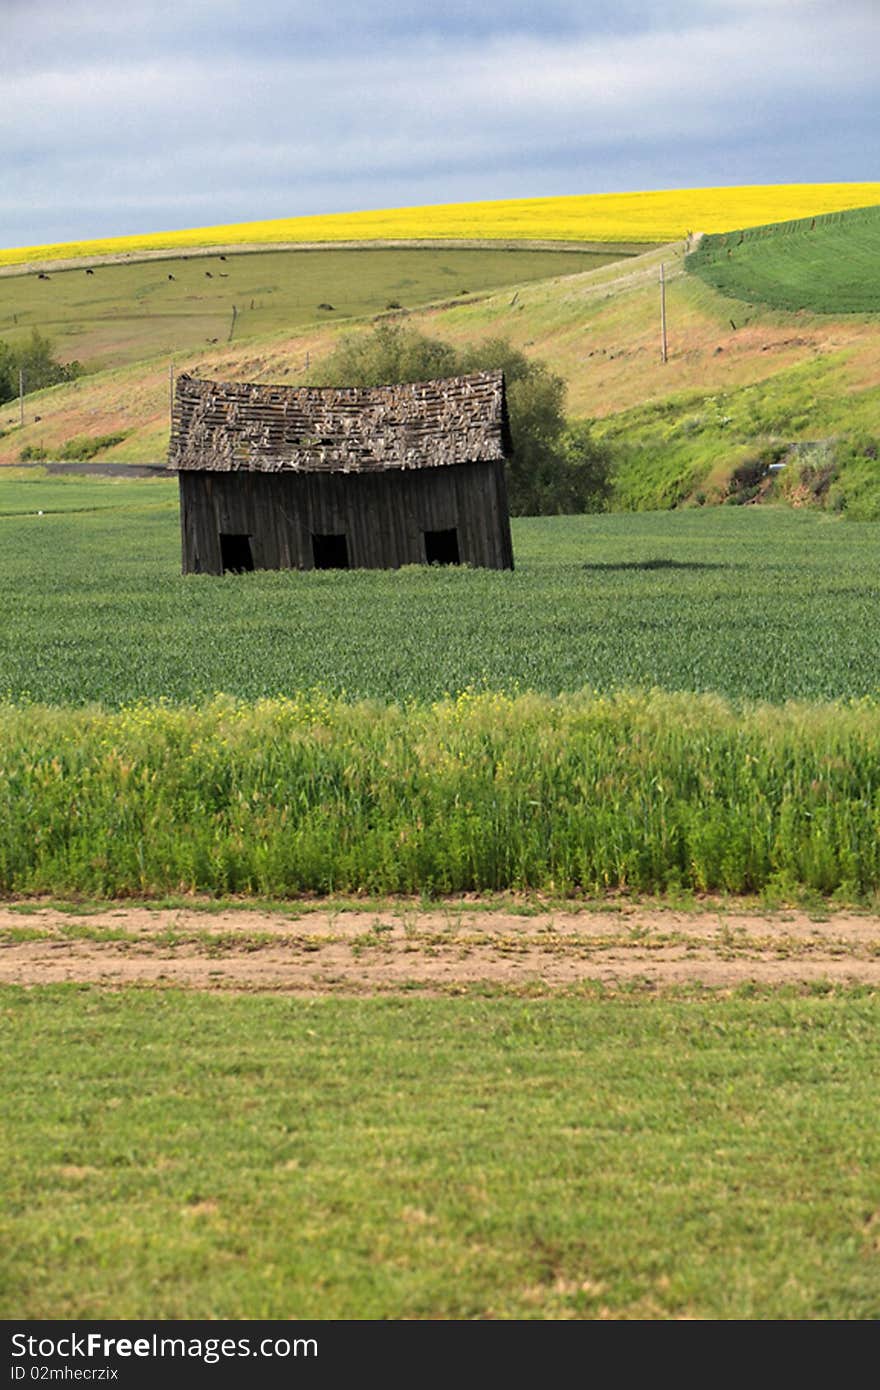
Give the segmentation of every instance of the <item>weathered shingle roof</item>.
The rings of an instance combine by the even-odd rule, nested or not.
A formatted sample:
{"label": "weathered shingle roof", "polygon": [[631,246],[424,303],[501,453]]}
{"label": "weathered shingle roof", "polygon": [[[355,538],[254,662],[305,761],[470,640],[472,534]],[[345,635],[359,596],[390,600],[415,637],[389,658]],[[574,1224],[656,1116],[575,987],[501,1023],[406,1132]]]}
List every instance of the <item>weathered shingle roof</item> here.
{"label": "weathered shingle roof", "polygon": [[246,471],[370,471],[432,467],[503,459],[512,452],[502,371],[485,371],[443,380],[367,388],[320,388],[212,382],[181,375],[177,382],[168,466],[179,470]]}

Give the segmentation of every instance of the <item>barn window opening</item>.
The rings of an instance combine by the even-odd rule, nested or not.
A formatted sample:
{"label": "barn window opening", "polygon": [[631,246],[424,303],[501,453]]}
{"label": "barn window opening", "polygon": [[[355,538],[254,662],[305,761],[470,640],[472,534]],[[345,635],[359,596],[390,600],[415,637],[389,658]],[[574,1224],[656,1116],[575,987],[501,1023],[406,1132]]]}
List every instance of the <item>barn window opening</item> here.
{"label": "barn window opening", "polygon": [[438,564],[447,565],[460,563],[460,558],[457,528],[424,532],[426,560],[428,564]]}
{"label": "barn window opening", "polygon": [[347,539],[345,534],[318,534],[312,533],[312,540],[314,567],[318,569],[348,569],[349,565]]}
{"label": "barn window opening", "polygon": [[238,534],[220,533],[221,564],[223,573],[235,573],[250,572],[254,570],[254,564],[250,536]]}

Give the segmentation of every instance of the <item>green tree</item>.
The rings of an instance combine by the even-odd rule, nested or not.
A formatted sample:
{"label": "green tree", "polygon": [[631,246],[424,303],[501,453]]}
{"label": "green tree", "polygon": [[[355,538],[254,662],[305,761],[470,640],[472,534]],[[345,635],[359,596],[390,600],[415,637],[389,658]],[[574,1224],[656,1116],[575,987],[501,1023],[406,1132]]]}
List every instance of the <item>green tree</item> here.
{"label": "green tree", "polygon": [[368,334],[349,334],[342,338],[333,354],[315,369],[311,378],[320,384],[343,386],[374,386],[435,379],[455,374],[458,369],[456,352],[451,346],[395,324],[380,323]]}
{"label": "green tree", "polygon": [[576,421],[568,424],[560,442],[565,468],[562,475],[558,510],[564,512],[595,512],[607,510],[611,498],[612,488],[609,446],[595,438],[589,421]]}
{"label": "green tree", "polygon": [[504,370],[514,455],[508,466],[508,502],[513,515],[537,515],[604,509],[609,493],[610,456],[608,448],[593,439],[586,421],[568,426],[565,415],[566,383],[542,362],[529,358],[504,338],[491,339],[458,351],[451,345],[419,333],[405,325],[381,323],[368,332],[343,336],[333,354],[314,371],[311,379],[318,384],[345,386],[371,386],[432,379],[469,372],[500,369]]}
{"label": "green tree", "polygon": [[0,342],[0,403],[16,398],[19,390],[19,372],[23,374],[25,391],[29,393],[75,378],[83,372],[80,362],[61,363],[56,359],[54,346],[51,340],[34,328],[29,339],[16,343]]}
{"label": "green tree", "polygon": [[14,367],[11,349],[6,342],[0,341],[0,405],[14,398],[18,391],[17,372]]}

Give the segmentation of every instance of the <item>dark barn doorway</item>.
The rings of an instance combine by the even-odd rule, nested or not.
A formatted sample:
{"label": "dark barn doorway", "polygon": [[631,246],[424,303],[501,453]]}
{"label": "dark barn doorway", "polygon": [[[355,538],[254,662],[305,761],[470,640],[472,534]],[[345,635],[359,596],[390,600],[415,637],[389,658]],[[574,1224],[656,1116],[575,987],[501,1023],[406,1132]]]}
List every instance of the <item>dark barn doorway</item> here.
{"label": "dark barn doorway", "polygon": [[349,568],[347,541],[345,534],[330,535],[312,533],[312,540],[314,567],[318,569],[345,569]]}
{"label": "dark barn doorway", "polygon": [[254,570],[254,564],[249,535],[231,534],[220,533],[221,564],[223,573],[235,573],[250,572]]}
{"label": "dark barn doorway", "polygon": [[424,532],[426,559],[428,564],[455,565],[460,564],[460,558],[457,528],[443,530],[429,531]]}

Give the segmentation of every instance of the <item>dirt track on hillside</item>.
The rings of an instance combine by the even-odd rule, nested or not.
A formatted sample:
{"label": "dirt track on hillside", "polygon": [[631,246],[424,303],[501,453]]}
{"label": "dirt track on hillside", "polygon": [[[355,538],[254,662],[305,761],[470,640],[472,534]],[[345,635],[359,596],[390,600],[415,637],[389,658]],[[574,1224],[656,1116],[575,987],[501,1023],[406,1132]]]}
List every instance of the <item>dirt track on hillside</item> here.
{"label": "dirt track on hillside", "polygon": [[428,912],[401,903],[370,911],[301,910],[282,913],[253,910],[156,910],[122,905],[99,912],[73,914],[36,906],[0,909],[0,983],[26,985],[84,981],[108,986],[143,985],[306,993],[454,992],[473,987],[553,992],[598,983],[607,988],[685,986],[730,988],[745,984],[861,983],[880,987],[880,918],[841,912],[820,920],[800,911],[760,914],[714,910],[690,913],[633,907],[524,915],[506,910],[478,911],[470,903],[450,903]]}

